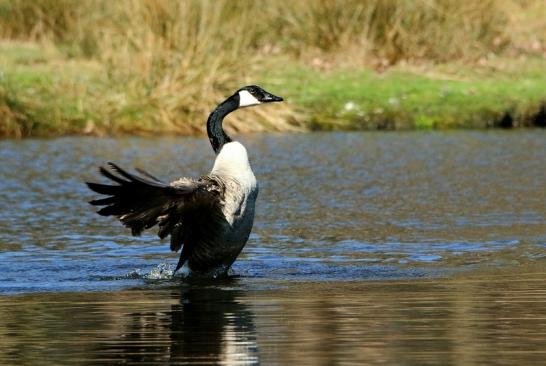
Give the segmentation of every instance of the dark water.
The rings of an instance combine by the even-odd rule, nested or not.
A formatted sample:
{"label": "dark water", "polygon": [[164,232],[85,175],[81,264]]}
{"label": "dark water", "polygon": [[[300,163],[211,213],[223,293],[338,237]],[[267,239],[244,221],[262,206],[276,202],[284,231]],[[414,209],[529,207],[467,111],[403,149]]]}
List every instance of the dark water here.
{"label": "dark water", "polygon": [[539,364],[546,358],[546,130],[529,130],[513,132],[385,133],[340,133],[297,135],[258,135],[241,138],[247,147],[261,188],[254,231],[248,244],[234,267],[231,279],[194,283],[171,275],[178,256],[152,234],[133,239],[117,222],[96,215],[86,201],[93,198],[81,181],[99,179],[96,166],[110,160],[127,167],[138,166],[166,179],[204,174],[211,168],[213,155],[205,139],[170,138],[152,139],[137,138],[117,139],[70,138],[51,140],[0,141],[0,364],[183,364],[438,364]]}

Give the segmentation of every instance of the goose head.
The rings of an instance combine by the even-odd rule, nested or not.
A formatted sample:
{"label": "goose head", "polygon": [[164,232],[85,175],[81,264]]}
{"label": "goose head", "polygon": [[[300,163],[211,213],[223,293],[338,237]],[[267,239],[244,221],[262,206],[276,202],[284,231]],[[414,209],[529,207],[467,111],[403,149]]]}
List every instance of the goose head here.
{"label": "goose head", "polygon": [[250,85],[241,88],[217,106],[211,113],[207,121],[207,133],[213,149],[217,155],[224,145],[233,141],[225,132],[222,127],[222,122],[225,116],[237,109],[267,103],[283,101],[283,98],[274,95],[255,85]]}
{"label": "goose head", "polygon": [[250,85],[242,88],[237,91],[236,94],[238,97],[239,102],[238,107],[241,108],[267,103],[284,101],[282,97],[276,96],[266,91],[260,87],[255,85]]}

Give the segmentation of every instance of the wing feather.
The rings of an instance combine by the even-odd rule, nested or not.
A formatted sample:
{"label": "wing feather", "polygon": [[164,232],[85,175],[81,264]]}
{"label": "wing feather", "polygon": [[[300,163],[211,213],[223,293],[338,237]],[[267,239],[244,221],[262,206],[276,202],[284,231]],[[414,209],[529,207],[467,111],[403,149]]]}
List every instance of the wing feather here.
{"label": "wing feather", "polygon": [[161,182],[162,181],[158,179],[142,169],[141,169],[137,167],[136,166],[135,170],[142,175],[153,180],[157,182]]}
{"label": "wing feather", "polygon": [[118,184],[112,185],[87,182],[87,186],[96,193],[102,194],[109,197],[90,201],[90,205],[103,206],[97,213],[104,216],[115,216],[127,227],[131,229],[132,235],[140,235],[142,231],[159,224],[158,236],[163,239],[171,234],[171,249],[175,251],[179,250],[183,244],[184,236],[183,223],[186,217],[190,217],[195,214],[200,215],[208,210],[219,212],[220,208],[221,196],[220,182],[211,177],[204,177],[199,180],[184,178],[170,184],[166,184],[145,171],[138,169],[140,176],[128,172],[113,163],[108,163],[109,168],[101,167],[99,171],[103,176]]}

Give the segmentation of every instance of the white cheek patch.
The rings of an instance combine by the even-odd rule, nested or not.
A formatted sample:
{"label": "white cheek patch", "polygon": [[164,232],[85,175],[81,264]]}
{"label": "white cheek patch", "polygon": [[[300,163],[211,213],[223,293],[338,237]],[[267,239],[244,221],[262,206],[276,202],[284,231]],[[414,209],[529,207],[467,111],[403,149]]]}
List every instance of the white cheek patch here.
{"label": "white cheek patch", "polygon": [[259,104],[261,104],[261,102],[256,99],[251,93],[245,90],[241,90],[243,91],[239,91],[239,107],[244,107],[251,106]]}

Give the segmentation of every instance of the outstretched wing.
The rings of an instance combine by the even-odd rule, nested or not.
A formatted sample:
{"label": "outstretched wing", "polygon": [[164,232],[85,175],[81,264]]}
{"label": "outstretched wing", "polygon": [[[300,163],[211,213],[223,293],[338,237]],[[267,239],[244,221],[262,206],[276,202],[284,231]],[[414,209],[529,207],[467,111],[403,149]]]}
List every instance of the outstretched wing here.
{"label": "outstretched wing", "polygon": [[140,235],[142,231],[159,224],[158,236],[162,239],[171,234],[171,250],[176,251],[180,249],[184,240],[182,226],[185,217],[191,217],[193,213],[200,214],[207,211],[216,214],[220,209],[221,195],[220,182],[210,177],[204,177],[198,180],[184,178],[168,185],[142,170],[137,169],[141,176],[129,173],[112,163],[108,163],[110,169],[100,167],[101,174],[118,184],[112,185],[85,182],[92,191],[109,197],[90,201],[90,205],[103,206],[98,212],[102,216],[116,216],[125,226],[130,228],[133,235]]}

